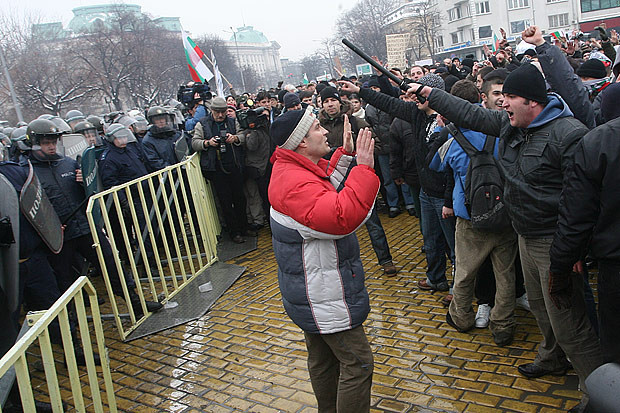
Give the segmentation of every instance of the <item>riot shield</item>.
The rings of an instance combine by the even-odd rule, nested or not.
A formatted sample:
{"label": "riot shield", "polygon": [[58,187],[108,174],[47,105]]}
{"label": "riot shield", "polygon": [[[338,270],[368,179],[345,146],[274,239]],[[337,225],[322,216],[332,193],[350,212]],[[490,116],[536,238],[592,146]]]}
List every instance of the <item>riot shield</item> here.
{"label": "riot shield", "polygon": [[28,178],[22,189],[20,197],[20,208],[25,217],[31,224],[51,251],[57,254],[61,251],[63,243],[63,233],[60,220],[47,196],[34,171],[32,166],[29,161],[29,173]]}
{"label": "riot shield", "polygon": [[[81,160],[81,166],[85,188],[86,197],[88,198],[92,195],[100,192],[102,187],[100,177],[98,173],[98,168],[97,159],[99,154],[102,150],[100,148],[90,147],[83,152]],[[100,226],[102,216],[99,203],[97,201],[94,205],[92,214],[95,222],[98,227]]]}
{"label": "riot shield", "polygon": [[189,149],[186,135],[183,131],[180,138],[175,142],[175,152],[178,163],[179,162],[183,161],[185,157],[189,154]]}
{"label": "riot shield", "polygon": [[[0,198],[0,219],[2,219],[4,228],[1,230],[6,234],[12,230],[12,237],[3,237],[2,245],[0,245],[0,285],[7,299],[9,312],[12,313],[18,309],[19,301],[19,221],[19,200],[14,187],[4,175],[0,174],[0,193],[3,194]],[[8,238],[13,238],[12,244]],[[11,228],[7,227],[9,224]]]}
{"label": "riot shield", "polygon": [[85,149],[89,147],[89,145],[86,140],[82,134],[67,134],[62,136],[62,144],[64,148],[64,156],[77,160],[79,156],[81,156]]}

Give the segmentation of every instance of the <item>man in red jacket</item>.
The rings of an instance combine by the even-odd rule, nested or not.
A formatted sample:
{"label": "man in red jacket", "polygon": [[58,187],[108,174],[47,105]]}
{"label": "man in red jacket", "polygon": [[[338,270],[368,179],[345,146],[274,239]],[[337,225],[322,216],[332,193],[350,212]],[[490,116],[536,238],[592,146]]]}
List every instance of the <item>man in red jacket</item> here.
{"label": "man in red jacket", "polygon": [[274,121],[271,128],[271,136],[277,147],[271,159],[273,166],[269,192],[273,249],[278,263],[278,278],[284,306],[288,315],[304,331],[308,353],[309,373],[320,411],[345,411],[368,412],[370,408],[370,395],[373,367],[373,356],[362,326],[370,310],[358,242],[354,232],[371,214],[380,183],[374,171],[374,142],[368,129],[361,130],[357,139],[357,157],[353,152],[354,148],[350,124],[347,119],[344,126],[343,146],[336,150],[329,161],[322,158],[331,151],[326,136],[327,132],[309,109],[287,111]]}

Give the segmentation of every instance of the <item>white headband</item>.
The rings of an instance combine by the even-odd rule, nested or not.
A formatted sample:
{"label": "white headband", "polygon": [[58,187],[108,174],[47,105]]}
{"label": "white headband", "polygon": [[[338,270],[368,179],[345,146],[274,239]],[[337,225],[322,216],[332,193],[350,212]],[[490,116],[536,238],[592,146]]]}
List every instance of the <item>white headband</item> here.
{"label": "white headband", "polygon": [[308,106],[301,119],[287,140],[280,147],[284,149],[295,150],[302,140],[306,135],[310,129],[316,118],[312,110],[311,106]]}

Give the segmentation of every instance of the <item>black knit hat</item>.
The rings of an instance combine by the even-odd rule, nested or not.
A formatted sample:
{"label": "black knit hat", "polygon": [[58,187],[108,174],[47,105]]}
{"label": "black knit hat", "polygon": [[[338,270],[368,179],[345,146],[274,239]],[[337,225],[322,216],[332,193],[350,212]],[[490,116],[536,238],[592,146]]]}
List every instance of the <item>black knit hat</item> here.
{"label": "black knit hat", "polygon": [[294,93],[290,93],[290,92],[285,95],[283,99],[284,107],[288,109],[293,107],[299,104],[301,104],[300,98]]}
{"label": "black knit hat", "polygon": [[544,103],[547,101],[546,84],[542,73],[533,65],[528,63],[520,66],[509,74],[506,78],[503,85],[502,92],[515,95],[538,102]]}
{"label": "black knit hat", "polygon": [[342,101],[338,92],[336,88],[329,86],[321,90],[320,94],[321,100],[323,103],[327,98],[332,98],[336,99],[341,103],[343,102]]}
{"label": "black knit hat", "polygon": [[608,122],[617,118],[620,117],[620,105],[617,103],[620,102],[620,83],[614,83],[605,88],[601,93],[601,102],[600,106],[602,115],[604,120]]}
{"label": "black knit hat", "polygon": [[270,132],[270,136],[275,144],[284,149],[294,150],[306,135],[316,118],[310,105],[306,110],[290,110],[277,117],[271,125]]}
{"label": "black knit hat", "polygon": [[604,63],[598,59],[590,59],[586,61],[577,69],[576,74],[581,77],[589,77],[597,79],[606,78],[607,74]]}

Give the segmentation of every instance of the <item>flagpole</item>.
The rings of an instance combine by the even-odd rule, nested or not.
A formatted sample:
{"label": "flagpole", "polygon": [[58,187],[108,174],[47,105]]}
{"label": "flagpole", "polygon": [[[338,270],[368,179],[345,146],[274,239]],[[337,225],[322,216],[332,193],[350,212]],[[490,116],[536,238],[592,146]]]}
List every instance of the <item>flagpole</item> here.
{"label": "flagpole", "polygon": [[[212,67],[214,67],[214,65],[210,58],[206,55],[208,54],[204,54],[204,56],[203,56]],[[220,74],[225,81],[230,84],[231,84],[231,82],[220,72]]]}
{"label": "flagpole", "polygon": [[17,100],[13,84],[4,55],[2,48],[0,44],[0,62],[3,67],[4,74],[6,78],[12,100],[17,117],[19,122],[23,122],[23,117],[20,106]]}

